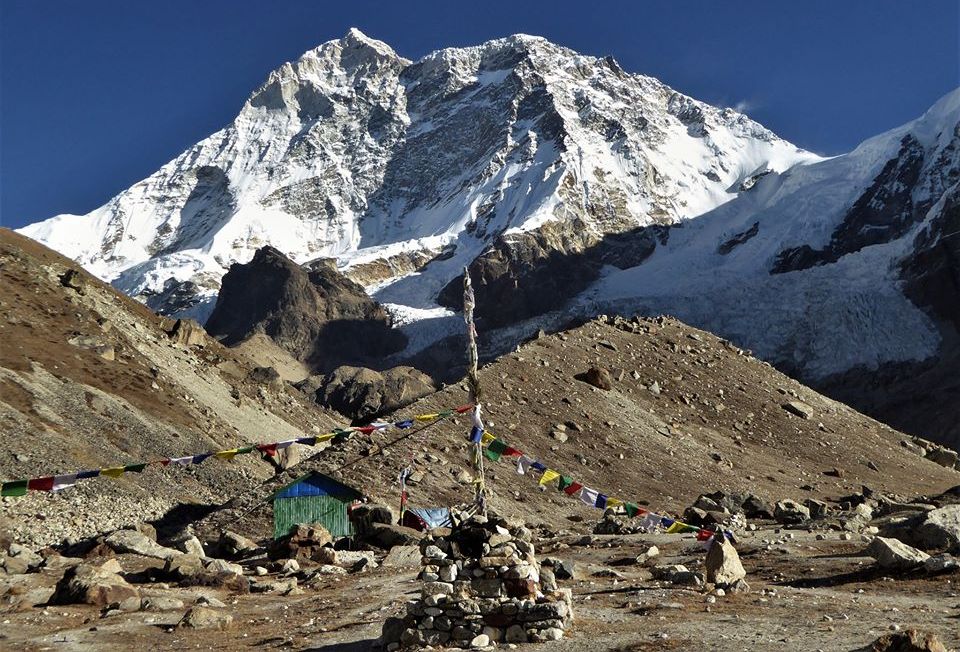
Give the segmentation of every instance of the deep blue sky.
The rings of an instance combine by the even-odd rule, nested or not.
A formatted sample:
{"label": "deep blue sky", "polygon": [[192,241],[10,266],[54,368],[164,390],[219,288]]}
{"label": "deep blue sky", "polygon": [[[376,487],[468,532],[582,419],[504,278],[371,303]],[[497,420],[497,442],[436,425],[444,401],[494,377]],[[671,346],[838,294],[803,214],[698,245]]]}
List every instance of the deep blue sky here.
{"label": "deep blue sky", "polygon": [[0,224],[15,227],[62,212],[85,213],[152,172],[190,145],[230,122],[248,95],[272,69],[327,40],[341,37],[351,25],[386,42],[411,60],[440,47],[470,45],[515,32],[541,35],[586,54],[614,56],[626,70],[656,76],[680,91],[715,104],[744,107],[749,115],[798,145],[827,155],[848,150],[861,140],[918,116],[934,101],[960,83],[960,4],[955,0],[929,0],[924,2],[807,0],[795,2],[569,2],[485,1],[460,2],[330,2],[290,0],[165,0],[161,2],[86,0],[0,0]]}

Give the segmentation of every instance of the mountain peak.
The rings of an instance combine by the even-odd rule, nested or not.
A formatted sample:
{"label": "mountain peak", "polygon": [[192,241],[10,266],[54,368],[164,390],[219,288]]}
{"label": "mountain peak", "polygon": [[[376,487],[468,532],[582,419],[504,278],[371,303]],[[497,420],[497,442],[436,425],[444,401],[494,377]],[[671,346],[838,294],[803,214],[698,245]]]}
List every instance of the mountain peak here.
{"label": "mountain peak", "polygon": [[347,32],[337,43],[344,47],[366,48],[371,49],[384,56],[393,57],[398,57],[397,53],[385,42],[369,37],[359,29],[355,27],[351,27]]}

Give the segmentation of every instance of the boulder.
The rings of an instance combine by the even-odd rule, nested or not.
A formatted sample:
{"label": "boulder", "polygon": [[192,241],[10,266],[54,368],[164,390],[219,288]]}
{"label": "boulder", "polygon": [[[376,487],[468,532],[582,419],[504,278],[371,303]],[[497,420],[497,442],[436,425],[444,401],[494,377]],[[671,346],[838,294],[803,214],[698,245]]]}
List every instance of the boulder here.
{"label": "boulder", "polygon": [[886,569],[901,570],[913,568],[921,565],[929,558],[927,554],[895,539],[876,536],[865,550],[866,554],[874,558],[881,567]]}
{"label": "boulder", "polygon": [[952,572],[960,569],[960,560],[946,553],[942,553],[933,555],[924,561],[924,570],[930,573],[937,573]]}
{"label": "boulder", "polygon": [[219,541],[219,548],[223,554],[233,557],[242,557],[247,555],[256,551],[259,547],[255,542],[241,535],[231,531],[226,531],[221,534]]}
{"label": "boulder", "polygon": [[268,555],[271,560],[286,559],[308,560],[317,558],[318,550],[333,545],[333,538],[329,531],[321,524],[298,524],[285,536],[271,543],[268,549]]}
{"label": "boulder", "polygon": [[946,468],[954,468],[958,461],[958,452],[941,446],[938,446],[927,451],[925,457],[930,460]]}
{"label": "boulder", "polygon": [[414,545],[402,545],[392,547],[381,564],[386,567],[398,567],[398,568],[411,567],[410,568],[419,566],[421,558],[419,547]]}
{"label": "boulder", "polygon": [[706,566],[707,582],[723,587],[731,586],[748,575],[740,560],[740,556],[737,551],[722,533],[714,537],[707,552]]}
{"label": "boulder", "polygon": [[789,499],[785,499],[776,503],[774,510],[774,517],[778,522],[786,524],[794,524],[801,523],[810,519],[810,510],[806,507],[795,501]]}
{"label": "boulder", "polygon": [[871,644],[854,652],[949,652],[935,635],[918,631],[913,629],[909,629],[905,631],[883,635]]}
{"label": "boulder", "polygon": [[238,575],[243,575],[243,567],[238,564],[236,564],[220,559],[213,559],[205,564],[205,570],[212,573]]}
{"label": "boulder", "polygon": [[927,513],[924,519],[913,534],[914,539],[919,547],[926,550],[945,549],[960,553],[960,504],[942,506]]}
{"label": "boulder", "polygon": [[814,415],[814,411],[812,407],[800,401],[792,401],[782,404],[781,407],[788,412],[804,419],[811,419]]}
{"label": "boulder", "polygon": [[197,628],[206,628],[225,629],[232,625],[233,619],[232,615],[228,614],[203,606],[194,606],[189,609],[178,623],[178,627]]}
{"label": "boulder", "polygon": [[164,573],[176,580],[183,580],[197,576],[204,572],[204,567],[201,558],[195,555],[189,554],[183,554],[167,560],[164,569]]}
{"label": "boulder", "polygon": [[421,532],[412,528],[398,525],[378,523],[374,525],[373,530],[362,538],[365,542],[383,549],[389,549],[395,546],[401,546],[416,545],[425,535]]}
{"label": "boulder", "polygon": [[58,582],[50,600],[51,604],[88,604],[103,607],[132,598],[140,599],[139,591],[128,583],[121,576],[122,568],[115,558],[100,562],[85,562],[68,569]]}
{"label": "boulder", "polygon": [[134,530],[117,530],[106,537],[104,543],[116,552],[137,554],[143,556],[166,560],[179,556],[181,552],[160,545],[141,532]]}
{"label": "boulder", "polygon": [[584,373],[576,375],[576,378],[601,390],[611,390],[613,386],[613,380],[609,371],[605,369],[597,367],[592,367]]}
{"label": "boulder", "polygon": [[197,557],[205,557],[206,555],[203,545],[199,539],[195,536],[190,536],[179,542],[178,546],[180,550],[187,554],[193,555]]}
{"label": "boulder", "polygon": [[188,347],[196,346],[203,347],[207,342],[208,335],[201,325],[192,319],[177,319],[172,328],[168,332],[168,336],[176,343]]}

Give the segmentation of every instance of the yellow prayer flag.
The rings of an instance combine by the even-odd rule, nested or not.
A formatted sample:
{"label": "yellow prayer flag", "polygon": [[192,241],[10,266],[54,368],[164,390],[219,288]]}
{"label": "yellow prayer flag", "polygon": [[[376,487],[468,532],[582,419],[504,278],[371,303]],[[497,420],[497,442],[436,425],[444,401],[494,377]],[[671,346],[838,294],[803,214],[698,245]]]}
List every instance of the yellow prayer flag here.
{"label": "yellow prayer flag", "polygon": [[677,521],[670,525],[666,532],[667,534],[682,533],[690,532],[695,530],[693,526]]}
{"label": "yellow prayer flag", "polygon": [[623,501],[613,497],[608,497],[606,503],[606,507],[616,507],[622,505]]}
{"label": "yellow prayer flag", "polygon": [[416,415],[414,418],[415,420],[420,422],[429,421],[433,420],[439,417],[439,413],[431,413],[429,414]]}
{"label": "yellow prayer flag", "polygon": [[336,436],[335,433],[329,433],[325,434],[319,435],[316,438],[316,442],[318,443],[331,440]]}
{"label": "yellow prayer flag", "polygon": [[231,449],[217,452],[213,455],[218,458],[224,460],[230,460],[234,458],[238,453],[240,449]]}
{"label": "yellow prayer flag", "polygon": [[495,439],[494,435],[490,433],[485,431],[482,435],[481,441],[481,445],[487,445]]}
{"label": "yellow prayer flag", "polygon": [[551,482],[560,478],[560,473],[551,469],[546,469],[543,474],[539,481],[539,485],[545,485]]}
{"label": "yellow prayer flag", "polygon": [[124,467],[114,467],[110,468],[105,468],[101,469],[100,474],[105,476],[117,478],[124,474]]}

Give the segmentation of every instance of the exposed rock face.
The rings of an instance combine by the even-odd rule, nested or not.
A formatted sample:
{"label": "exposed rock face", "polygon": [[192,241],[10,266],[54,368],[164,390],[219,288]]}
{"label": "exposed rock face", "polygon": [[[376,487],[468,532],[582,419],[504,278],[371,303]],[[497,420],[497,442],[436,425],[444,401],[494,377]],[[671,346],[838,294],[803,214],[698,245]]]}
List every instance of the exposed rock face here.
{"label": "exposed rock face", "polygon": [[855,652],[949,652],[943,644],[934,634],[921,632],[913,629],[907,631],[883,635],[870,645]]}
{"label": "exposed rock face", "polygon": [[385,310],[368,296],[362,287],[340,274],[332,263],[320,260],[302,268],[273,247],[260,248],[248,264],[233,264],[224,278],[215,308],[206,324],[207,331],[228,345],[237,344],[257,332],[265,333],[296,358],[322,370],[332,369],[341,362],[374,359],[401,349],[405,343],[404,335],[391,329],[391,321]]}
{"label": "exposed rock face", "polygon": [[318,404],[331,408],[355,420],[363,420],[394,411],[434,392],[436,388],[430,377],[414,368],[405,366],[391,368],[382,372],[360,367],[341,366],[325,376],[311,377],[297,386],[310,394]]}
{"label": "exposed rock face", "polygon": [[927,513],[925,518],[916,531],[915,536],[920,546],[926,549],[936,549],[947,548],[960,553],[960,504],[956,505],[947,505]]}

